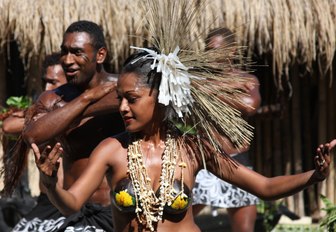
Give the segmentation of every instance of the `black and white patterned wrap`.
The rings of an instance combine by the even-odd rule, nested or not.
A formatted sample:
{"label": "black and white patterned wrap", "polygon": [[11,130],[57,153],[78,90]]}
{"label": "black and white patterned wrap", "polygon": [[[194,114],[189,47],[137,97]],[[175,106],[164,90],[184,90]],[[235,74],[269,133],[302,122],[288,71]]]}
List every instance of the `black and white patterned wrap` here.
{"label": "black and white patterned wrap", "polygon": [[104,207],[100,205],[96,204],[88,203],[82,207],[80,211],[69,216],[65,217],[54,207],[45,194],[41,194],[38,199],[38,203],[34,209],[27,215],[19,221],[19,222],[11,232],[83,232],[113,232],[112,217],[111,206]]}
{"label": "black and white patterned wrap", "polygon": [[[208,171],[204,169],[196,175],[195,185],[193,189],[193,205],[200,204],[207,205],[215,207],[228,208],[235,208],[258,204],[259,200],[257,197],[235,186],[220,179]],[[232,157],[251,169],[253,167],[249,166],[248,157],[246,153],[242,153]],[[238,159],[244,155],[244,160]]]}

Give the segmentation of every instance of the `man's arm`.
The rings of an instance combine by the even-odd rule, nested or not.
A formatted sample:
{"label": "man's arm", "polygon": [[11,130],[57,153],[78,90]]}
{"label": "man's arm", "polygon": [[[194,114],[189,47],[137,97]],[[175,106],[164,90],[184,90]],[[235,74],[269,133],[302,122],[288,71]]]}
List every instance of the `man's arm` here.
{"label": "man's arm", "polygon": [[3,122],[2,127],[4,134],[17,135],[21,134],[24,124],[24,110],[16,112],[15,112],[10,116],[6,118]]}
{"label": "man's arm", "polygon": [[261,102],[261,98],[259,90],[259,84],[260,86],[258,79],[253,75],[245,73],[246,74],[242,74],[248,79],[248,82],[244,83],[244,85],[242,89],[244,90],[246,94],[241,97],[241,102],[235,103],[234,108],[238,109],[242,114],[244,116],[253,116],[257,111],[260,106]]}
{"label": "man's arm", "polygon": [[23,138],[27,144],[35,143],[39,145],[48,141],[66,132],[75,121],[83,117],[83,111],[88,110],[92,115],[94,111],[88,108],[92,103],[97,104],[99,99],[111,92],[115,90],[115,83],[106,83],[86,91],[74,99],[55,110],[54,107],[60,101],[60,97],[53,91],[49,91],[42,94],[39,98],[36,104],[37,111],[34,113],[33,120],[28,124],[26,126],[22,134]]}
{"label": "man's arm", "polygon": [[109,93],[95,103],[89,105],[84,111],[82,115],[82,117],[86,117],[100,115],[106,114],[119,111],[119,102],[117,98],[117,94],[116,91],[114,91]]}
{"label": "man's arm", "polygon": [[227,98],[223,95],[219,96],[221,100],[235,109],[241,112],[242,116],[251,116],[257,113],[257,110],[260,106],[261,102],[261,98],[259,90],[259,83],[258,79],[254,75],[242,72],[238,70],[234,72],[237,77],[236,81],[232,81],[228,83],[221,83],[217,81],[213,82],[223,86],[229,86],[233,89],[240,90],[241,93],[235,99]]}

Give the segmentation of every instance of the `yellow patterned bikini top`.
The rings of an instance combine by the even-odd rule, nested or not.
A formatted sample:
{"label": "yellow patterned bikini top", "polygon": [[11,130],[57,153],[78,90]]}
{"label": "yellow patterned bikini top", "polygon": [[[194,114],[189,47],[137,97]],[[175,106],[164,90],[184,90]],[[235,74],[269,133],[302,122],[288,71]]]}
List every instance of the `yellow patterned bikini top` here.
{"label": "yellow patterned bikini top", "polygon": [[[125,212],[135,212],[136,206],[136,201],[131,180],[127,178],[125,178],[118,182],[113,193],[112,202],[120,211]],[[184,213],[188,208],[191,203],[191,192],[189,188],[184,184],[184,191],[185,192],[181,193],[181,182],[178,180],[174,180],[174,189],[176,193],[173,200],[168,207],[167,203],[164,209],[164,213],[171,214],[177,214]],[[155,193],[158,194],[158,191]]]}

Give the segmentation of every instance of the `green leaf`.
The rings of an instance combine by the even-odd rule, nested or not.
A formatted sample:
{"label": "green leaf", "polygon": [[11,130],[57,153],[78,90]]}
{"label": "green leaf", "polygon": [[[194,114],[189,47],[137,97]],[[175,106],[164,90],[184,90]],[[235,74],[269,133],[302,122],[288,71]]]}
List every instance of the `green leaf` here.
{"label": "green leaf", "polygon": [[25,109],[29,107],[31,105],[32,101],[29,97],[25,96],[18,96],[20,97],[14,96],[12,96],[7,99],[6,103],[8,106],[15,107],[21,109]]}
{"label": "green leaf", "polygon": [[332,230],[336,228],[336,205],[332,205],[334,204],[328,198],[323,195],[320,195],[320,199],[322,200],[326,207],[321,210],[327,211],[325,217],[323,217],[320,223],[320,227],[322,228],[323,227],[327,228],[327,231],[333,231],[335,230]]}

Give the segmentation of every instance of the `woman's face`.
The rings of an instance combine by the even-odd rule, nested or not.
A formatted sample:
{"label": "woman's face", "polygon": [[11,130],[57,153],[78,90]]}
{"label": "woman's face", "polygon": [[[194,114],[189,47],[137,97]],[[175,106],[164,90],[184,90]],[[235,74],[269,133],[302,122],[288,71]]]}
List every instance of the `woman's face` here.
{"label": "woman's face", "polygon": [[156,112],[158,107],[157,98],[157,91],[149,88],[143,85],[139,81],[139,77],[134,73],[124,73],[119,77],[118,82],[118,89],[117,87],[118,97],[120,102],[119,109],[124,121],[126,130],[130,132],[137,132],[152,128],[154,124]]}

